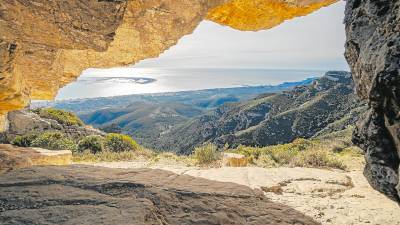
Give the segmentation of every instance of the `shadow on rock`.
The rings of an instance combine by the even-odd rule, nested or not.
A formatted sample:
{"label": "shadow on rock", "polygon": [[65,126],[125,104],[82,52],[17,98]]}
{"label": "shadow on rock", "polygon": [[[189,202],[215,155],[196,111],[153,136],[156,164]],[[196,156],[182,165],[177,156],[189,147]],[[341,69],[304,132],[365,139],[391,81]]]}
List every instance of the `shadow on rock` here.
{"label": "shadow on rock", "polygon": [[0,224],[7,224],[264,224],[319,224],[308,217],[287,206],[269,201],[260,192],[238,184],[213,181],[186,175],[178,175],[167,171],[150,169],[112,169],[100,167],[82,166],[75,165],[58,167],[53,166],[35,167],[13,171],[0,176]]}

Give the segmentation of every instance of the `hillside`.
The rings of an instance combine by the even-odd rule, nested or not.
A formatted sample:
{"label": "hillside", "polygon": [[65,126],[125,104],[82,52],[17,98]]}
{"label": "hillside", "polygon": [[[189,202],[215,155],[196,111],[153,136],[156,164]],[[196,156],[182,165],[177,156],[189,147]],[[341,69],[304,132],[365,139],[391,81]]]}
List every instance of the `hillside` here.
{"label": "hillside", "polygon": [[107,132],[121,132],[129,135],[146,147],[162,151],[172,151],[181,154],[190,154],[195,147],[207,142],[211,142],[221,147],[227,144],[233,148],[241,144],[253,146],[264,146],[290,142],[299,137],[306,138],[326,134],[343,129],[357,121],[359,115],[365,111],[366,107],[364,103],[358,100],[353,91],[353,82],[349,72],[331,71],[321,78],[317,79],[313,78],[293,83],[286,83],[276,86],[249,87],[207,90],[149,95],[138,95],[64,101],[52,103],[56,107],[75,111],[85,123],[101,129]]}
{"label": "hillside", "polygon": [[115,108],[109,108],[85,114],[81,114],[80,117],[84,122],[100,128],[108,132],[126,133],[134,137],[138,142],[146,145],[146,147],[154,147],[151,143],[156,143],[160,134],[168,130],[174,126],[188,121],[191,118],[203,114],[204,111],[196,107],[191,106],[178,103],[161,103],[157,104],[145,102],[136,102],[125,107]]}
{"label": "hillside", "polygon": [[32,104],[31,108],[44,107],[53,107],[77,113],[84,122],[107,132],[125,133],[130,135],[141,144],[149,148],[157,148],[160,136],[174,127],[187,122],[193,118],[202,115],[227,103],[231,103],[249,100],[263,93],[275,93],[292,89],[299,85],[311,84],[316,78],[311,78],[296,82],[287,82],[274,86],[262,86],[248,87],[226,88],[170,93],[148,94],[120,96],[100,98],[86,99],[68,100],[52,102],[36,102]]}
{"label": "hillside", "polygon": [[137,102],[145,102],[151,104],[178,103],[192,106],[203,109],[211,109],[222,105],[228,102],[237,102],[253,98],[263,93],[275,93],[291,89],[299,85],[311,84],[316,78],[310,78],[296,82],[287,82],[277,85],[256,86],[242,87],[224,88],[188,91],[164,93],[126,95],[122,96],[106,97],[82,99],[51,101],[37,101],[32,102],[31,107],[33,108],[52,107],[74,112],[78,114],[85,114],[111,108],[116,109],[130,105]]}
{"label": "hillside", "polygon": [[226,104],[207,114],[193,119],[162,134],[155,148],[167,151],[175,151],[182,154],[190,154],[193,148],[207,142],[213,142],[221,147],[227,144],[234,147],[240,144],[256,146],[264,146],[290,142],[299,137],[308,138],[321,134],[343,129],[348,125],[354,123],[360,114],[364,112],[366,108],[363,102],[359,101],[353,91],[353,84],[350,73],[331,71],[311,85],[297,87],[292,90],[276,94],[265,94],[251,100],[238,103]]}

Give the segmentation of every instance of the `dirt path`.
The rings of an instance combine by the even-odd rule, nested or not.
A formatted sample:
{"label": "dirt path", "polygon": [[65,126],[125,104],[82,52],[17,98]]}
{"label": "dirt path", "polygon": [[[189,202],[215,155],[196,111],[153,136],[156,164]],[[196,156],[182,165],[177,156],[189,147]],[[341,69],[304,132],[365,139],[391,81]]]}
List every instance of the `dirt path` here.
{"label": "dirt path", "polygon": [[302,212],[312,217],[323,224],[348,225],[354,224],[393,225],[400,225],[400,207],[395,203],[389,200],[383,195],[375,191],[370,187],[362,174],[362,170],[355,170],[348,172],[333,170],[306,168],[267,168],[250,167],[234,168],[228,167],[205,169],[194,167],[188,167],[181,165],[173,165],[161,164],[151,165],[143,161],[141,162],[129,162],[97,163],[96,166],[100,166],[114,168],[150,168],[167,170],[179,174],[186,174],[191,176],[205,178],[211,180],[235,183],[245,185],[250,187],[264,190],[267,197],[274,201],[282,203]]}

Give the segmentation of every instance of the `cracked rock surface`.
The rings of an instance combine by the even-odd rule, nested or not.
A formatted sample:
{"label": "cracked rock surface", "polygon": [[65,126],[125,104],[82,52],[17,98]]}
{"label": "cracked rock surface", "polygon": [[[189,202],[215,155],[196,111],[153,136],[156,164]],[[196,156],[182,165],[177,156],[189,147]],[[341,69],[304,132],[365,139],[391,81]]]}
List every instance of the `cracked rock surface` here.
{"label": "cracked rock surface", "polygon": [[86,166],[71,166],[69,167],[35,167],[15,171],[4,174],[0,177],[0,224],[7,224],[261,224],[319,224],[308,217],[287,206],[267,200],[260,192],[241,185],[207,180],[186,175],[180,175],[161,170],[147,169],[114,169]]}

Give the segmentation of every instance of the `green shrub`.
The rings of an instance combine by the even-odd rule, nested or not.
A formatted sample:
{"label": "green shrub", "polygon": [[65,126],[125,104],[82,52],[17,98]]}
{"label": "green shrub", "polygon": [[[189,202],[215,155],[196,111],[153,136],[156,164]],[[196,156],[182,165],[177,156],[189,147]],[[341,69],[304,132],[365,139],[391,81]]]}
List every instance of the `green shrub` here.
{"label": "green shrub", "polygon": [[210,143],[209,143],[196,148],[195,147],[194,153],[194,157],[198,164],[209,164],[218,160],[219,156],[219,155],[217,152],[217,147],[214,145]]}
{"label": "green shrub", "polygon": [[16,136],[12,142],[10,143],[13,145],[15,145],[21,147],[30,147],[32,143],[37,137],[39,135],[35,134],[27,134],[20,136]]}
{"label": "green shrub", "polygon": [[121,134],[110,133],[112,134],[107,134],[105,138],[105,146],[107,150],[114,152],[118,152],[135,150],[139,149],[139,145],[129,136]]}
{"label": "green shrub", "polygon": [[45,118],[56,120],[58,123],[66,125],[72,125],[83,126],[84,124],[74,113],[65,111],[63,110],[51,108],[43,108],[39,109],[33,111],[37,113],[40,117]]}
{"label": "green shrub", "polygon": [[31,146],[36,147],[38,147],[53,150],[70,150],[75,151],[77,147],[74,141],[69,138],[64,136],[62,133],[58,132],[45,132],[32,141]]}
{"label": "green shrub", "polygon": [[88,150],[92,153],[96,154],[97,153],[103,151],[104,147],[104,138],[98,135],[92,135],[85,137],[78,142],[78,146],[77,148],[79,152],[84,152],[82,151]]}

